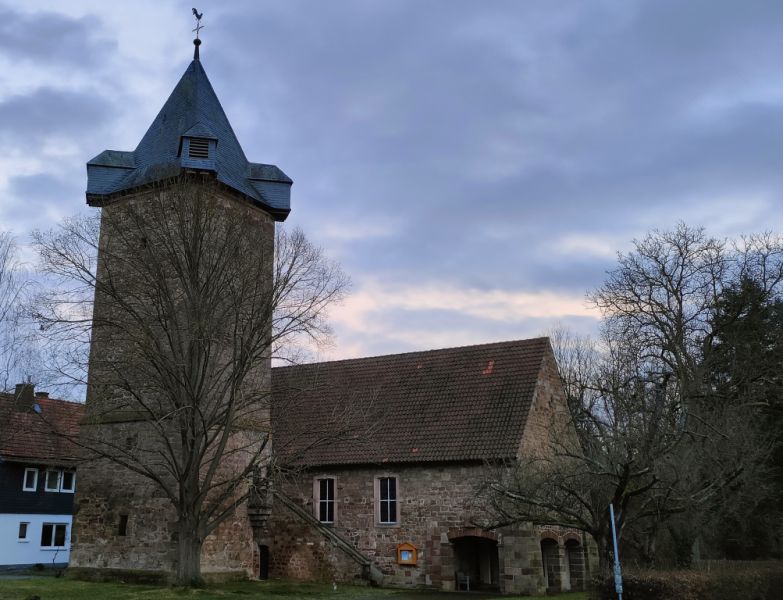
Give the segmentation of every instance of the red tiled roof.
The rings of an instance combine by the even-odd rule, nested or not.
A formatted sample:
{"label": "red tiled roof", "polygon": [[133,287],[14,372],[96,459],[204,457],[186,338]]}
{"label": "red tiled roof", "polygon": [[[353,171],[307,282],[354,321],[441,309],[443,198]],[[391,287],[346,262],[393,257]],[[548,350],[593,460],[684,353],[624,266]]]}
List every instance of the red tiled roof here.
{"label": "red tiled roof", "polygon": [[[0,394],[0,456],[6,459],[15,459],[38,460],[52,462],[74,460],[76,455],[76,446],[67,438],[74,438],[78,435],[79,427],[84,411],[84,404],[55,399],[36,397],[32,403],[21,404],[12,394]],[[41,409],[40,415],[33,410],[33,404],[38,404]]]}
{"label": "red tiled roof", "polygon": [[[286,367],[272,368],[274,446],[281,458],[304,466],[481,460],[513,457],[517,453],[545,354],[549,349],[548,338],[533,339]],[[351,426],[344,436],[329,440],[329,433],[344,427],[348,421]]]}

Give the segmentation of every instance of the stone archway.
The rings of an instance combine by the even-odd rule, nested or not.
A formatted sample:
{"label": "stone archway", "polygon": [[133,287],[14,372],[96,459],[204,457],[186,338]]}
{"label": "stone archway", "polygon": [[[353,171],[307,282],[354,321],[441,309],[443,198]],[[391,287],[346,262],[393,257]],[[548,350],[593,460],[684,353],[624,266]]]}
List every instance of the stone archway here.
{"label": "stone archway", "polygon": [[561,567],[560,554],[558,542],[554,539],[548,537],[541,540],[540,544],[541,548],[542,562],[547,593],[556,592],[562,591]]}
{"label": "stone archway", "polygon": [[564,562],[566,567],[569,581],[569,588],[574,591],[580,591],[585,589],[585,578],[584,549],[578,539],[568,539],[565,543],[565,558]]}
{"label": "stone archway", "polygon": [[481,536],[468,535],[450,538],[454,559],[454,576],[456,589],[483,590],[500,591],[499,557],[497,541],[490,536]]}

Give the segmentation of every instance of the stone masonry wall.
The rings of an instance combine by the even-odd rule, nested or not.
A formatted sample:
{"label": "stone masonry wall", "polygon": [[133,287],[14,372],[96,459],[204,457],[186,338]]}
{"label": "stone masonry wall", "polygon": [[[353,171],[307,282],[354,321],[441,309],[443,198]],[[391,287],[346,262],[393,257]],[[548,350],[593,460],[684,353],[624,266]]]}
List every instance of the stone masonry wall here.
{"label": "stone masonry wall", "polygon": [[[175,515],[170,501],[148,480],[134,473],[119,468],[112,462],[104,459],[80,468],[78,473],[77,492],[75,499],[70,567],[107,569],[141,569],[155,571],[167,571],[172,569],[176,555],[172,541]],[[136,427],[126,424],[112,426],[117,435],[130,435]],[[121,515],[128,516],[126,536],[118,535]]]}
{"label": "stone masonry wall", "polygon": [[[505,593],[540,593],[544,591],[539,542],[536,532],[530,527],[505,528],[494,532],[482,531],[472,527],[469,508],[479,482],[484,475],[484,465],[470,465],[424,465],[313,471],[285,489],[286,494],[310,511],[314,511],[313,480],[324,477],[336,477],[336,512],[334,530],[374,561],[384,575],[384,585],[399,587],[428,587],[447,590],[454,590],[457,567],[453,541],[462,536],[483,537],[497,543],[501,580],[494,583]],[[276,577],[351,582],[359,581],[361,568],[350,561],[312,528],[300,522],[292,513],[276,502],[269,528],[272,533],[271,576]],[[375,478],[396,476],[398,480],[399,525],[377,524]],[[397,546],[403,543],[413,544],[418,550],[418,561],[415,566],[397,565]]]}
{"label": "stone masonry wall", "polygon": [[[108,460],[90,462],[88,467],[79,469],[77,498],[75,499],[70,567],[93,569],[129,569],[172,573],[176,567],[176,513],[171,502],[156,485],[146,478],[122,468]],[[251,576],[256,574],[257,564],[256,547],[246,510],[246,502],[239,505],[234,513],[206,538],[202,548],[202,572],[209,573],[238,571]],[[142,423],[104,424],[100,425],[104,430],[111,429],[113,438],[122,439],[143,433],[146,425]],[[120,520],[123,515],[127,518],[125,535],[120,535]]]}
{"label": "stone masonry wall", "polygon": [[568,426],[569,421],[565,394],[559,376],[556,362],[550,349],[545,353],[538,379],[531,408],[526,421],[525,430],[521,443],[519,453],[520,457],[540,456],[552,452],[552,444],[561,442],[565,436],[575,434]]}
{"label": "stone masonry wall", "polygon": [[[104,459],[85,463],[79,466],[72,537],[71,566],[86,569],[131,569],[172,573],[176,567],[176,516],[170,501],[153,482],[111,461]],[[83,435],[104,440],[138,456],[150,455],[151,444],[161,443],[161,438],[152,432],[153,427],[134,414],[134,398],[112,383],[117,364],[129,366],[130,376],[135,376],[133,365],[139,360],[132,345],[124,342],[118,329],[95,327],[91,349],[85,420],[82,426]],[[257,574],[258,553],[244,503],[204,541],[202,556],[202,572],[236,571],[249,575]],[[271,277],[274,236],[274,222],[267,213],[235,198],[218,194],[219,205],[227,211],[233,211],[248,224],[256,227],[265,250],[264,265]],[[238,426],[242,429],[269,429],[268,391],[270,387],[271,363],[262,359],[244,383],[250,392],[267,391],[267,404],[253,411]],[[129,196],[116,203],[103,208],[100,249],[104,257],[128,251],[129,246],[119,244],[105,223],[108,216],[130,204],[143,213],[145,205],[158,190]],[[108,269],[120,285],[149,285],[134,274],[122,271],[123,261],[107,264],[99,261],[97,278],[105,277]],[[108,299],[97,294],[94,310],[96,323],[111,321],[114,309]],[[242,468],[242,456],[234,455],[232,459],[222,461],[221,468]],[[119,525],[122,514],[128,517],[126,535],[120,535]],[[234,434],[245,443],[252,430]],[[177,434],[168,437],[176,443]]]}

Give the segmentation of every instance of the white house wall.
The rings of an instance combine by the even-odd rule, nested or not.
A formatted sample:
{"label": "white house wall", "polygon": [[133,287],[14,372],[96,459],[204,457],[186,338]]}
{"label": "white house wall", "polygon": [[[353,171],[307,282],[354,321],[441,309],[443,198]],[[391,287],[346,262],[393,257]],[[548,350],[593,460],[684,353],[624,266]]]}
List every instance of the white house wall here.
{"label": "white house wall", "polygon": [[[0,567],[41,564],[45,566],[68,564],[70,549],[72,515],[11,514],[1,514],[0,519]],[[41,541],[42,527],[44,523],[66,523],[65,547],[60,548],[41,548]],[[19,526],[21,522],[28,522],[27,542],[18,540]]]}

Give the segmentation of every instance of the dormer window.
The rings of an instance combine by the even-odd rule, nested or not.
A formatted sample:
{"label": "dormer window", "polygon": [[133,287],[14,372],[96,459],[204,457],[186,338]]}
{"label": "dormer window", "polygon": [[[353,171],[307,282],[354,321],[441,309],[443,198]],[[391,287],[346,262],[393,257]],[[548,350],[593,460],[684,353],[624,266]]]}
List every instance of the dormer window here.
{"label": "dormer window", "polygon": [[197,138],[189,138],[188,157],[195,159],[209,159],[210,140],[206,138]]}

